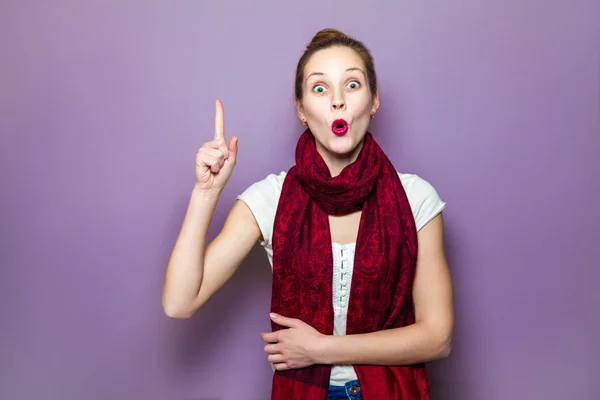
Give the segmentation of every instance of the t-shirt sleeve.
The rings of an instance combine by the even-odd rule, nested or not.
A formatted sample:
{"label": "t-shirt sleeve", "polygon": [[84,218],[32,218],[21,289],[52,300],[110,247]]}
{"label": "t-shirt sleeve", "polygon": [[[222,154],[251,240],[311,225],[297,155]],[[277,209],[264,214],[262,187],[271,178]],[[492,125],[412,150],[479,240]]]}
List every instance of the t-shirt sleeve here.
{"label": "t-shirt sleeve", "polygon": [[260,244],[263,246],[272,246],[272,234],[275,216],[285,176],[285,171],[278,175],[274,174],[270,174],[264,179],[253,184],[246,189],[243,193],[239,194],[236,198],[244,202],[252,212],[261,232]]}
{"label": "t-shirt sleeve", "polygon": [[421,229],[436,216],[446,207],[446,203],[441,199],[436,190],[429,182],[417,175],[411,174],[400,178],[404,183],[405,189],[414,216],[417,232]]}

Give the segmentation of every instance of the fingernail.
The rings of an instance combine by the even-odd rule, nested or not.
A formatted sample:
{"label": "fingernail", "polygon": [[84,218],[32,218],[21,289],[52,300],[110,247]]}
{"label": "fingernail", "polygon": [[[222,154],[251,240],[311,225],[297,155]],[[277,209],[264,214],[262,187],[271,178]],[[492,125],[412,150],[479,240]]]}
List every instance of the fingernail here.
{"label": "fingernail", "polygon": [[273,318],[277,318],[278,315],[274,313],[270,313],[270,316]]}

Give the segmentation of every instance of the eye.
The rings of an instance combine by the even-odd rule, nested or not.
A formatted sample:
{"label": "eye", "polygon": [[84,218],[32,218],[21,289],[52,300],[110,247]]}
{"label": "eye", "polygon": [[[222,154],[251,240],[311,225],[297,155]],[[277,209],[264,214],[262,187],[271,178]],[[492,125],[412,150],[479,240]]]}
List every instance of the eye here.
{"label": "eye", "polygon": [[348,83],[347,87],[350,89],[358,89],[360,87],[360,83],[357,81],[352,81]]}
{"label": "eye", "polygon": [[317,93],[321,93],[325,92],[326,89],[325,88],[323,85],[317,85],[313,87],[313,92]]}

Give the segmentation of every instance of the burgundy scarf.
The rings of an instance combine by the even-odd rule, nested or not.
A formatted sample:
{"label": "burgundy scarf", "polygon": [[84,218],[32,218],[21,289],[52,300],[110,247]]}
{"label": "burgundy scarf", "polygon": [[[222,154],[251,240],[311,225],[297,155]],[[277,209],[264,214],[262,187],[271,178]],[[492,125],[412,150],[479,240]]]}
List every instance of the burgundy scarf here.
{"label": "burgundy scarf", "polygon": [[[368,131],[357,160],[343,169],[339,176],[332,178],[324,161],[316,149],[314,135],[307,129],[299,139],[296,150],[296,165],[290,169],[285,179],[275,218],[273,237],[273,283],[271,311],[288,317],[300,319],[325,335],[333,335],[333,306],[332,291],[333,257],[328,215],[343,215],[362,210],[355,255],[354,267],[349,300],[347,334],[358,334],[405,326],[415,322],[412,289],[417,257],[417,234],[414,220],[408,200],[395,168]],[[364,400],[400,399],[407,400],[429,400],[428,378],[423,363],[417,365],[399,366],[354,365]],[[331,365],[314,365],[306,368],[274,372],[272,394],[272,400],[326,400],[331,370]],[[273,331],[283,328],[272,321]]]}

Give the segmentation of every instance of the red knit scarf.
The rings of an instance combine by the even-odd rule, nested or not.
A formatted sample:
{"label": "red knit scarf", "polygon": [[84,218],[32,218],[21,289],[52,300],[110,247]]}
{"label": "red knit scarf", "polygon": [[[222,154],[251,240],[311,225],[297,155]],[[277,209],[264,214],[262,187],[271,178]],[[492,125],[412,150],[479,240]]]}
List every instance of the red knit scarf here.
{"label": "red knit scarf", "polygon": [[[332,178],[326,165],[316,148],[314,136],[308,129],[299,139],[296,150],[296,165],[290,169],[285,179],[275,218],[273,237],[273,283],[271,311],[288,317],[300,319],[325,335],[333,335],[333,306],[332,291],[333,257],[328,215],[343,215],[362,210],[356,247],[347,318],[347,334],[358,334],[405,326],[414,323],[414,307],[411,293],[416,264],[417,248],[417,233],[409,202],[394,166],[368,132],[357,160],[343,169],[339,175]],[[354,365],[364,400],[429,400],[428,379],[423,364],[404,366]],[[326,400],[331,370],[331,365],[314,365],[306,368],[275,371],[273,379],[272,400]],[[283,328],[272,322],[273,331]]]}

